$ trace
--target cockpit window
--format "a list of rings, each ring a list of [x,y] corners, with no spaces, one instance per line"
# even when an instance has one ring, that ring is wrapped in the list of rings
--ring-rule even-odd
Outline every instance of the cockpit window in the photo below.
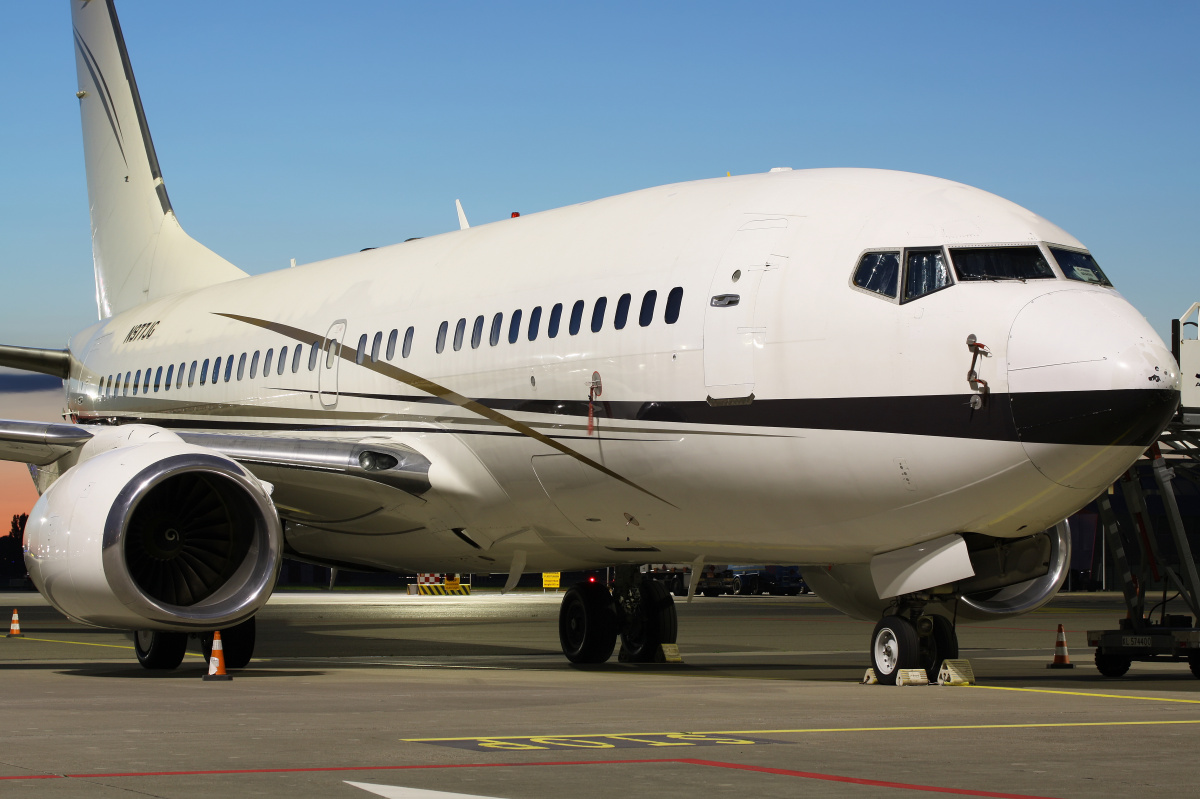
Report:
[[[896,298],[899,272],[899,262],[900,252],[871,252],[863,255],[854,275],[854,285],[861,288],[892,298]]]
[[[1057,247],[1048,247],[1058,263],[1064,274],[1068,279],[1108,286],[1113,286],[1091,255],[1085,252],[1072,251]]]
[[[1011,247],[956,248],[949,250],[955,269],[959,281],[1054,279],[1055,274],[1037,246],[1009,246]]]
[[[940,248],[932,249],[914,249],[906,251],[906,269],[903,300],[907,302],[952,285],[948,268],[943,252]]]

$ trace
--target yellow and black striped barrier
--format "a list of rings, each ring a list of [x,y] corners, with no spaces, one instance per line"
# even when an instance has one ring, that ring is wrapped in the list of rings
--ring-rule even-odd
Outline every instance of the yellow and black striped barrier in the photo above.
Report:
[[[445,584],[422,584],[418,586],[420,595],[471,595],[470,585],[460,585],[452,587]]]

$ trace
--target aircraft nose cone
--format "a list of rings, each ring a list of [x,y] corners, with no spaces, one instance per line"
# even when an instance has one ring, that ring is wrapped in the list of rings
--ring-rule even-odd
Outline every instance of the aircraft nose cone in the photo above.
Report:
[[[1067,487],[1096,490],[1112,482],[1163,431],[1179,404],[1180,373],[1171,353],[1142,316],[1120,296],[1109,290],[1075,289],[1052,292],[1034,299],[1019,311],[1011,328],[1007,352],[1010,403],[1017,434],[1028,457],[1047,478]]]

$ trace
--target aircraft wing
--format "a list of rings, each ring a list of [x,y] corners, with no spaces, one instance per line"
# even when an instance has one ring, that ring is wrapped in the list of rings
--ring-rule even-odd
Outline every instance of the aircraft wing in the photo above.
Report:
[[[413,449],[393,442],[369,442],[205,433],[181,432],[179,436],[186,442],[218,452],[257,472],[256,467],[340,474],[367,479],[418,496],[428,490],[430,461]],[[78,425],[0,419],[0,459],[45,466],[56,461],[80,447],[92,438],[96,429]]]

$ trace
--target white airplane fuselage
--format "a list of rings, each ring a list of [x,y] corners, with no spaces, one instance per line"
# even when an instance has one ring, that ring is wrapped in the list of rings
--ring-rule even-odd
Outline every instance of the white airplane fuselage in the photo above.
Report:
[[[292,552],[318,561],[411,571],[505,572],[519,551],[529,572],[646,562],[865,563],[874,555],[960,531],[1013,539],[1047,528],[1087,504],[1138,457],[1171,413],[1178,377],[1171,355],[1143,318],[1113,288],[1066,279],[1058,266],[1052,279],[962,281],[906,303],[860,289],[851,278],[867,251],[1020,245],[1083,250],[1082,242],[1033,213],[978,189],[926,176],[875,170],[830,169],[775,172],[664,186],[408,242],[169,296],[114,315],[78,334],[69,347],[81,364],[67,383],[68,409],[81,422],[139,422],[173,430],[395,442],[429,458],[431,490],[420,498],[374,485],[277,487],[275,498]],[[217,382],[179,375],[218,357],[223,360]],[[648,325],[638,318],[648,291],[658,292]],[[677,321],[665,320],[672,291],[682,289]],[[983,345],[972,382],[970,336]],[[614,327],[618,306],[630,294],[624,328]],[[578,333],[569,330],[575,302],[584,302]],[[548,335],[552,310],[562,303],[558,335]],[[593,333],[596,300],[607,299]],[[272,470],[249,467],[269,482]],[[491,326],[503,314],[495,345]]]

